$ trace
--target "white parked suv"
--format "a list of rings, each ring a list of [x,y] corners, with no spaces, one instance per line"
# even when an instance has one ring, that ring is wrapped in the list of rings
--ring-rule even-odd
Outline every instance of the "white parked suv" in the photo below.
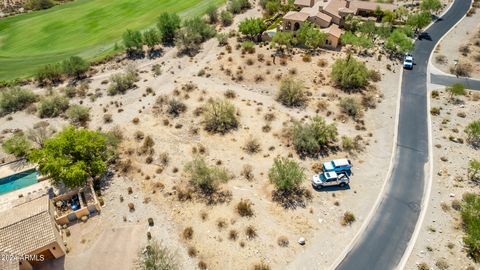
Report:
[[[324,187],[333,186],[338,186],[343,187],[348,184],[349,184],[350,180],[349,176],[345,173],[337,173],[332,171],[330,172],[324,172],[320,174],[314,175],[312,178],[312,186],[315,188],[320,189]]]

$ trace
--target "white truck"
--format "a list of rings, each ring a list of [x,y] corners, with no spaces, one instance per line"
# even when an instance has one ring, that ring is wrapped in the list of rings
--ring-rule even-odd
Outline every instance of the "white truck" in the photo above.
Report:
[[[337,173],[333,171],[329,171],[331,172],[323,172],[312,177],[312,186],[317,189],[322,189],[320,188],[331,186],[337,186],[344,187],[344,186],[349,184],[350,180],[350,179],[347,173],[343,172],[341,173]]]

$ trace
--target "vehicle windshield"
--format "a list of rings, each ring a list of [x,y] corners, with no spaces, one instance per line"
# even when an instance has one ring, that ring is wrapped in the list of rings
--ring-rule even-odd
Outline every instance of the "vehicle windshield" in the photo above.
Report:
[[[410,59],[405,59],[406,64],[407,63],[411,63],[413,61]]]

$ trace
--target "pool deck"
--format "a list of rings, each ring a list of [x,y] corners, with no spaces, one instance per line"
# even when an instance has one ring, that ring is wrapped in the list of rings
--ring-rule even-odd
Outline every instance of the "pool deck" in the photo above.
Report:
[[[27,161],[23,159],[24,160],[19,160],[8,163],[2,164],[0,164],[0,179],[6,177],[10,176],[14,174],[29,170],[35,168],[35,165],[27,162]]]

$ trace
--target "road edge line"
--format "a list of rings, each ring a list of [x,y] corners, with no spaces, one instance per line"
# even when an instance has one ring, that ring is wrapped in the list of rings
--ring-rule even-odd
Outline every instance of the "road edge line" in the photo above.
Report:
[[[432,120],[430,112],[431,100],[431,95],[429,90],[429,86],[431,77],[430,71],[432,66],[434,67],[431,61],[436,47],[442,42],[444,38],[460,24],[466,17],[467,13],[465,13],[460,20],[457,21],[438,41],[433,48],[430,54],[427,66],[427,109],[428,129],[429,147],[428,151],[429,155],[429,175],[427,180],[425,183],[424,195],[423,195],[421,211],[411,238],[410,239],[406,249],[398,266],[397,265],[397,269],[404,269],[410,257],[419,235],[422,226],[424,221],[427,210],[428,209],[433,181],[433,155],[432,124]],[[440,17],[447,13],[453,5],[454,1],[443,13],[442,13]],[[470,0],[470,9],[472,6],[473,0]],[[433,23],[426,29],[427,31]]]

